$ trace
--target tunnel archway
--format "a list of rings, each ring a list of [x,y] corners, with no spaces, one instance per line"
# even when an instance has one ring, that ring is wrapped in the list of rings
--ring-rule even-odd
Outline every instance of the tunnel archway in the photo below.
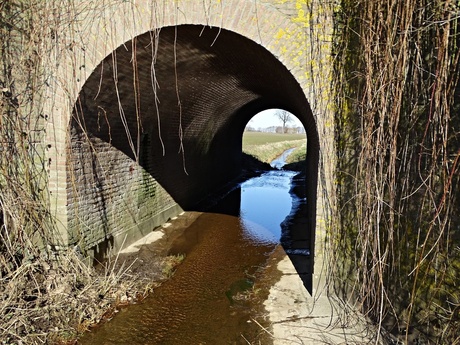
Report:
[[[314,232],[316,207],[316,191],[319,144],[315,121],[303,90],[288,69],[265,48],[243,36],[227,30],[193,25],[179,25],[145,33],[123,44],[103,60],[86,81],[79,94],[70,124],[68,190],[69,216],[72,242],[84,240],[87,247],[96,246],[126,231],[126,222],[137,226],[149,216],[139,215],[142,202],[161,194],[160,187],[171,197],[166,203],[175,203],[185,210],[193,209],[196,202],[237,176],[241,169],[241,139],[245,126],[254,114],[269,108],[285,109],[299,118],[305,128],[308,140],[307,155],[307,189],[309,226]],[[100,214],[98,223],[88,224],[84,215],[90,211]],[[156,207],[165,208],[164,197]],[[93,228],[92,232],[78,230],[89,226]]]

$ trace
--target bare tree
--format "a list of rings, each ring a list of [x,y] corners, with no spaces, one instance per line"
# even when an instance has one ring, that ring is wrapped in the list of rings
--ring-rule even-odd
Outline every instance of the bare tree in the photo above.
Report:
[[[284,110],[277,110],[275,114],[280,120],[281,120],[282,124],[283,133],[286,133],[286,124],[292,121],[293,121],[292,116],[290,113]]]

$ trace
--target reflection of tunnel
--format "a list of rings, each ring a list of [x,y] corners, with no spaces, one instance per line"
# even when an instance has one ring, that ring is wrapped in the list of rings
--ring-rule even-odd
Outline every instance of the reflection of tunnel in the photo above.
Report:
[[[108,143],[139,163],[147,172],[157,180],[183,209],[192,209],[195,203],[239,174],[241,167],[241,141],[244,128],[253,115],[262,110],[275,107],[285,109],[294,114],[301,120],[306,129],[308,141],[307,170],[307,188],[310,200],[309,215],[314,226],[318,145],[316,126],[303,90],[289,71],[266,49],[242,36],[229,31],[201,26],[185,25],[163,28],[157,32],[148,32],[121,46],[102,62],[84,84],[77,102],[71,126],[71,148],[74,153],[83,150],[86,135],[82,134],[81,128],[85,128],[93,149],[98,150],[98,142]],[[90,171],[92,166],[104,159],[103,155],[98,158],[94,157],[78,169]],[[92,179],[90,186],[96,190],[107,188],[104,181]],[[111,202],[107,196],[98,196],[98,203],[104,205]],[[109,172],[117,168],[113,160],[107,164]],[[104,229],[106,240],[110,229]],[[78,204],[86,197],[80,196]],[[112,217],[105,213],[102,218]]]

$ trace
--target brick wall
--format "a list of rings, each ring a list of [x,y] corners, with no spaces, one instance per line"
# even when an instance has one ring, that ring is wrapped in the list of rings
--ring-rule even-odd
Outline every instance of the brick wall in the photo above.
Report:
[[[121,247],[123,243],[130,243],[149,233],[156,226],[163,223],[170,217],[177,215],[181,210],[177,204],[159,183],[142,167],[121,151],[115,149],[109,144],[97,138],[89,138],[73,127],[71,138],[71,151],[68,158],[69,165],[68,174],[68,215],[69,243],[73,245],[78,244],[80,248],[93,250],[89,254],[98,257],[102,257],[106,254],[107,244],[116,248]]]

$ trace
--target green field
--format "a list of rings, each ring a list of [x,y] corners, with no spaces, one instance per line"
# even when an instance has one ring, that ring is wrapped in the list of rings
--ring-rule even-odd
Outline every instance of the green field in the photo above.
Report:
[[[246,146],[255,145],[260,145],[279,142],[306,139],[306,134],[281,134],[275,133],[253,132],[244,132],[243,137],[243,150]]]
[[[288,162],[295,162],[299,160],[305,159],[306,141],[306,136],[303,134],[280,134],[256,132],[245,132],[243,136],[243,152],[251,155],[263,162],[269,163],[274,159],[280,155],[286,150],[290,148],[299,148],[292,155],[293,159],[288,159]]]

